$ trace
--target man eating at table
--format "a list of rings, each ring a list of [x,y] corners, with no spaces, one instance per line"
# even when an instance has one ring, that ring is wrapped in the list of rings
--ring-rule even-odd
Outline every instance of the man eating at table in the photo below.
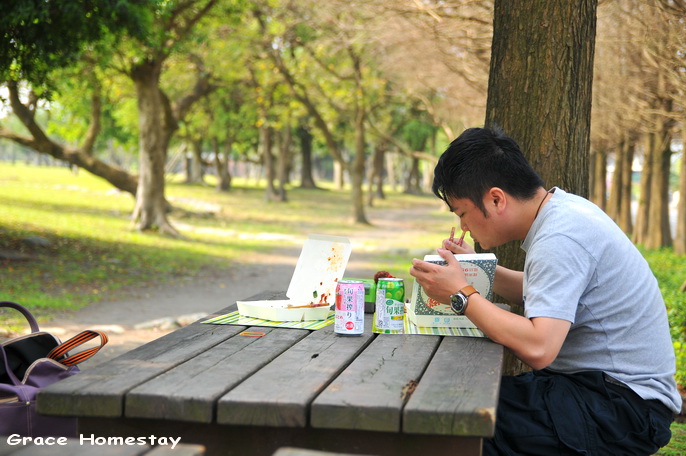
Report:
[[[523,303],[523,316],[499,308],[470,287],[454,254],[475,253],[465,242],[446,239],[438,252],[447,262],[447,267],[414,259],[410,271],[431,298],[450,305],[455,312],[466,316],[490,339],[508,348],[533,371],[502,378],[494,438],[484,440],[484,455],[549,455],[596,454],[651,455],[671,440],[670,424],[682,403],[674,381],[675,359],[665,307],[657,282],[644,258],[617,225],[597,206],[583,198],[554,187],[547,191],[541,178],[529,164],[515,141],[496,128],[471,128],[462,133],[441,156],[435,169],[433,190],[460,219],[460,226],[485,250],[519,239],[526,254],[523,272],[497,266],[493,291],[509,301]]]

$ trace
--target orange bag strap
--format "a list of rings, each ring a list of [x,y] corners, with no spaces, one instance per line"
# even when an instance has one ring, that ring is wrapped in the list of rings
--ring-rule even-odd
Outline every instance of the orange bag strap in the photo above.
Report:
[[[69,366],[76,365],[88,359],[98,352],[108,341],[106,334],[99,331],[89,330],[85,330],[54,348],[48,353],[47,357],[58,361],[64,365]],[[84,350],[61,360],[57,359],[65,355],[69,351],[97,337],[100,337],[100,345]]]

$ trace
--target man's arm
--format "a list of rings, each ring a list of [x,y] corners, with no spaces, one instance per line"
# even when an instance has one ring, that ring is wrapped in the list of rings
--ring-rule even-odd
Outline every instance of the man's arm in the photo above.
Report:
[[[531,367],[538,370],[545,368],[555,360],[559,352],[571,326],[571,322],[554,318],[540,317],[529,319],[525,317],[500,308],[478,294],[470,295],[465,315],[492,340],[509,348],[518,358]]]
[[[469,297],[468,305],[465,314],[490,339],[511,349],[516,356],[534,369],[541,369],[549,365],[557,356],[571,326],[569,321],[551,318],[541,317],[531,319],[502,309],[478,294],[474,294]],[[451,295],[468,285],[458,261],[449,251],[440,249],[438,253],[447,261],[447,265],[443,266],[414,259],[409,273],[415,277],[429,297],[443,303],[449,303]],[[500,288],[506,290],[519,283],[518,297],[521,301],[521,274],[503,267],[497,280],[501,280]],[[514,296],[511,289],[509,295]]]
[[[493,286],[494,293],[514,303],[521,303],[523,299],[523,272],[510,269],[501,266],[497,266]]]

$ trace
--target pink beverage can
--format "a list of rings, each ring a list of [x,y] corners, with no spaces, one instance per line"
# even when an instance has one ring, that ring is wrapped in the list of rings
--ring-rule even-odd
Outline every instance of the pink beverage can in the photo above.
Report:
[[[335,333],[345,335],[361,335],[364,331],[365,290],[363,281],[346,280],[342,280],[338,282],[336,289],[335,310],[335,318],[334,329]]]

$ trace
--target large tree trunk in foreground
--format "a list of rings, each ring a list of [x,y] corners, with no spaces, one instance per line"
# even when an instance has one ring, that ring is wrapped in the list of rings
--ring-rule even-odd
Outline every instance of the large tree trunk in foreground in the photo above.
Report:
[[[596,15],[596,0],[583,0],[572,2],[559,2],[555,0],[496,0],[494,11],[494,30],[485,125],[498,125],[518,142],[527,158],[549,187],[556,186],[583,196],[588,196],[588,173],[592,79]],[[522,269],[524,256],[519,247],[513,243],[496,250],[500,264],[517,269]]]
[[[527,158],[541,176],[548,187],[557,186],[583,196],[588,196],[591,98],[597,0],[585,0],[562,2],[555,0],[496,0],[494,7],[494,29],[485,124],[489,126],[498,125],[518,142]],[[506,267],[521,270],[525,260],[518,241],[494,249],[500,263]],[[505,371],[514,374],[523,367],[510,356]],[[521,303],[512,303],[514,311],[521,312]]]

